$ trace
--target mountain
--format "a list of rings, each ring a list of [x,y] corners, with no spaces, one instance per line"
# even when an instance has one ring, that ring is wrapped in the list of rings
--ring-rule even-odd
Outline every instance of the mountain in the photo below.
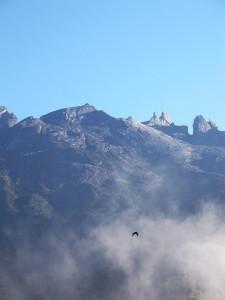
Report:
[[[218,130],[213,121],[207,122],[200,116],[196,117],[194,124],[194,134],[190,135],[186,126],[176,126],[164,111],[159,119],[156,114],[147,122],[140,123],[131,119],[115,118],[88,104],[82,106],[62,109],[47,114],[39,118],[29,117],[19,122],[15,116],[9,113],[5,107],[1,107],[2,114],[0,120],[0,170],[1,224],[9,224],[28,221],[37,224],[60,222],[76,226],[84,221],[97,222],[111,218],[134,218],[140,215],[154,215],[158,213],[182,217],[195,213],[201,208],[202,203],[213,201],[223,206],[225,199],[225,133]]]
[[[164,111],[159,119],[155,113],[148,122],[138,123],[131,118],[115,118],[88,104],[81,106],[62,109],[47,114],[38,119],[31,116],[18,122],[17,118],[4,107],[0,108],[0,299],[42,300],[119,300],[123,299],[188,300],[213,299],[217,294],[220,300],[224,292],[224,285],[220,278],[224,268],[223,262],[224,216],[225,192],[225,136],[211,119],[208,123],[202,116],[195,117],[193,135],[189,134],[187,126],[177,126]],[[140,236],[134,238],[130,235],[137,230]]]

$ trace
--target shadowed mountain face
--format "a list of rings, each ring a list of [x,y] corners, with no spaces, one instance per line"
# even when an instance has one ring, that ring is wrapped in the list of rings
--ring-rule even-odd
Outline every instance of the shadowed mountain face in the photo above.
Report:
[[[14,115],[8,113],[6,109],[2,107],[5,117],[3,122],[0,117],[0,123],[9,124],[0,130],[0,166],[1,222],[5,224],[29,221],[33,223],[42,224],[46,222],[62,222],[72,226],[76,226],[84,221],[97,222],[111,218],[125,218],[129,219],[142,215],[153,215],[160,213],[170,216],[184,217],[197,212],[203,203],[210,201],[223,205],[225,200],[225,158],[224,133],[218,131],[214,122],[210,125],[202,117],[198,117],[194,124],[194,135],[183,134],[182,140],[175,135],[163,133],[162,128],[170,128],[175,126],[165,112],[159,119],[155,113],[150,123],[142,124],[129,119],[116,119],[101,111],[96,110],[93,106],[87,104],[80,107],[62,109],[43,116],[39,119],[29,117],[17,123]],[[158,122],[154,129],[154,120]]]

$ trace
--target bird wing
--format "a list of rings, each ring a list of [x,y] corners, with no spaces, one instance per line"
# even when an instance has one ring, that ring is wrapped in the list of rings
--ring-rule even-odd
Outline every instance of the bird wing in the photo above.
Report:
[[[138,237],[138,232],[134,232],[132,235],[132,236],[137,235]]]

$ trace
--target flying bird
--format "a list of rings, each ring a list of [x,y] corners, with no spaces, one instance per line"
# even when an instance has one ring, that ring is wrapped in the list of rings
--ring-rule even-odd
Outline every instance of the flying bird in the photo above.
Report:
[[[138,232],[133,232],[132,236],[137,235],[138,237]]]

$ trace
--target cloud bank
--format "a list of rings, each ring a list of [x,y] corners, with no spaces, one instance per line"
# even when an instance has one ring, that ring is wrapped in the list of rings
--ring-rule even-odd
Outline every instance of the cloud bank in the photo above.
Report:
[[[88,235],[80,236],[71,231],[49,232],[42,239],[35,243],[30,242],[28,238],[20,238],[16,245],[15,252],[12,257],[8,256],[1,260],[0,283],[0,299],[34,300],[32,299],[69,299],[80,300],[84,299],[99,300],[124,300],[128,299],[133,300],[174,300],[178,299],[207,300],[218,300],[225,299],[225,223],[217,209],[212,207],[207,207],[197,216],[193,216],[181,221],[167,218],[157,218],[153,219],[141,218],[130,223],[121,221],[111,222],[106,225],[102,225],[89,231]],[[139,231],[139,237],[131,237],[132,231]]]

